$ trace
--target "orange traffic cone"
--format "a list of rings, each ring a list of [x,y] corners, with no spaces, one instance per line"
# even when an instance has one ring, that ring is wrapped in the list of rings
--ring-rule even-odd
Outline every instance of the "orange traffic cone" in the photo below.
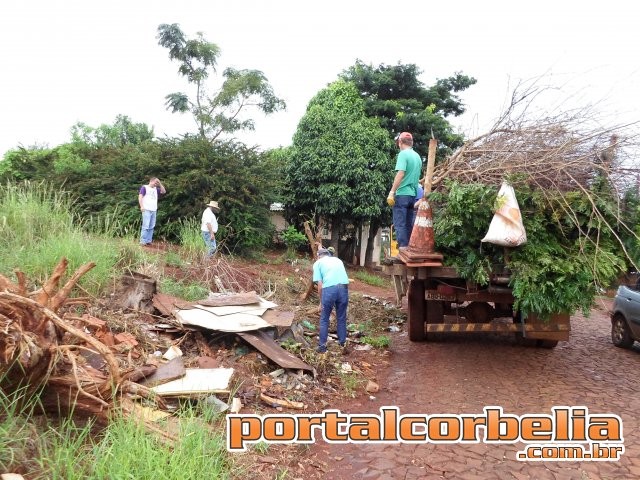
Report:
[[[432,266],[440,266],[443,255],[435,252],[435,246],[432,211],[429,201],[423,198],[419,204],[416,217],[410,239],[408,247],[400,249],[398,257],[406,263],[417,263],[422,262],[435,263],[437,264]]]

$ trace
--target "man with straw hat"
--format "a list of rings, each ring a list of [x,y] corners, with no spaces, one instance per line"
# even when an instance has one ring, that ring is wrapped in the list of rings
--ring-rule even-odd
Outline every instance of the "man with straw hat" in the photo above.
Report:
[[[210,201],[207,205],[202,215],[201,226],[201,230],[203,239],[207,248],[207,257],[213,256],[217,249],[217,243],[215,237],[215,235],[218,229],[218,222],[215,214],[219,213],[220,209],[217,201]]]

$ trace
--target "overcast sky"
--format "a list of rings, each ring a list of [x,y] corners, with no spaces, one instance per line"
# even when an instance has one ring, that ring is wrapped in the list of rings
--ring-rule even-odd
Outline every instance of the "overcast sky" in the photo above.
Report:
[[[313,2],[297,0],[197,0],[167,1],[19,0],[0,3],[0,155],[19,145],[56,145],[70,140],[70,128],[79,121],[94,127],[104,123],[112,124],[119,113],[152,126],[157,137],[176,136],[196,129],[189,115],[170,114],[164,107],[165,94],[187,90],[188,86],[155,38],[159,23],[178,23],[189,38],[199,32],[221,48],[220,71],[226,66],[262,70],[277,94],[287,102],[288,110],[266,117],[256,114],[256,132],[238,136],[245,142],[267,148],[288,144],[310,99],[358,59],[371,64],[416,64],[424,72],[420,79],[427,85],[458,72],[477,78],[479,82],[461,95],[468,113],[452,122],[468,135],[484,131],[500,113],[513,86],[520,81],[543,76],[542,83],[560,87],[560,99],[596,104],[613,121],[634,121],[640,119],[640,6],[631,0],[598,2],[543,0],[532,2],[459,0],[454,2],[329,0]]]

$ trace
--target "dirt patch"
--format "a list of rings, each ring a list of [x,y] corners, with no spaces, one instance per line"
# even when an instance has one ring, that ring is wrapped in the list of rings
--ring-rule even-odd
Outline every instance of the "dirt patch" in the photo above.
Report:
[[[91,314],[106,321],[112,335],[132,333],[139,345],[122,351],[119,357],[123,370],[131,370],[142,365],[153,352],[164,353],[172,344],[182,349],[185,367],[221,367],[234,369],[230,397],[220,396],[223,401],[230,401],[233,395],[243,402],[242,413],[269,414],[284,412],[293,413],[317,413],[329,408],[343,409],[354,405],[366,405],[376,394],[364,391],[368,382],[383,384],[380,372],[388,369],[389,353],[383,342],[398,335],[387,328],[402,329],[406,319],[405,314],[393,306],[394,294],[389,278],[388,287],[370,286],[354,277],[360,268],[347,267],[352,282],[350,286],[350,304],[348,318],[353,349],[345,355],[335,341],[329,343],[329,353],[323,356],[316,353],[319,316],[317,295],[314,290],[304,302],[301,297],[311,276],[311,260],[304,258],[287,261],[280,252],[270,252],[259,262],[229,257],[217,257],[206,262],[182,262],[174,260],[172,264],[162,264],[158,272],[145,272],[171,278],[185,284],[196,283],[205,284],[211,291],[219,291],[221,286],[233,292],[252,291],[278,304],[280,309],[294,312],[294,324],[304,324],[305,344],[290,343],[285,347],[314,368],[314,372],[285,370],[236,335],[228,333],[158,330],[155,325],[171,323],[172,319],[154,312],[148,313],[121,310],[116,296],[90,307]],[[303,454],[309,447],[272,445],[267,447],[252,446],[248,455],[233,456],[241,471],[250,470],[252,478],[272,478],[286,471],[295,477],[308,478],[305,472],[312,470],[323,473],[326,469],[321,460],[306,459]],[[272,398],[304,403],[304,409],[283,408],[261,399],[261,393]],[[145,249],[165,258],[174,247],[159,243]],[[365,342],[367,338],[383,343],[376,349]],[[286,329],[278,327],[276,336],[281,336]]]

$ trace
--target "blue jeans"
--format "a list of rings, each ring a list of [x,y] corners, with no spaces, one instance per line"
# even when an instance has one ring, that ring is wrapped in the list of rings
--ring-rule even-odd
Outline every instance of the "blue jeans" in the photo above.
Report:
[[[150,244],[152,241],[153,234],[156,223],[156,211],[144,210],[142,213],[142,224],[140,238],[140,244]]]
[[[414,208],[415,200],[415,196],[396,195],[395,200],[395,204],[392,210],[393,222],[396,233],[396,239],[398,243],[398,247],[404,247],[408,246],[416,214]]]
[[[326,351],[326,347],[330,320],[330,315],[335,305],[336,310],[338,340],[341,345],[345,344],[347,337],[347,308],[349,300],[348,291],[348,286],[343,284],[322,288],[322,291],[319,342],[319,351]]]
[[[202,237],[207,248],[207,256],[210,257],[217,251],[217,243],[214,237],[213,240],[209,231],[202,231]]]

